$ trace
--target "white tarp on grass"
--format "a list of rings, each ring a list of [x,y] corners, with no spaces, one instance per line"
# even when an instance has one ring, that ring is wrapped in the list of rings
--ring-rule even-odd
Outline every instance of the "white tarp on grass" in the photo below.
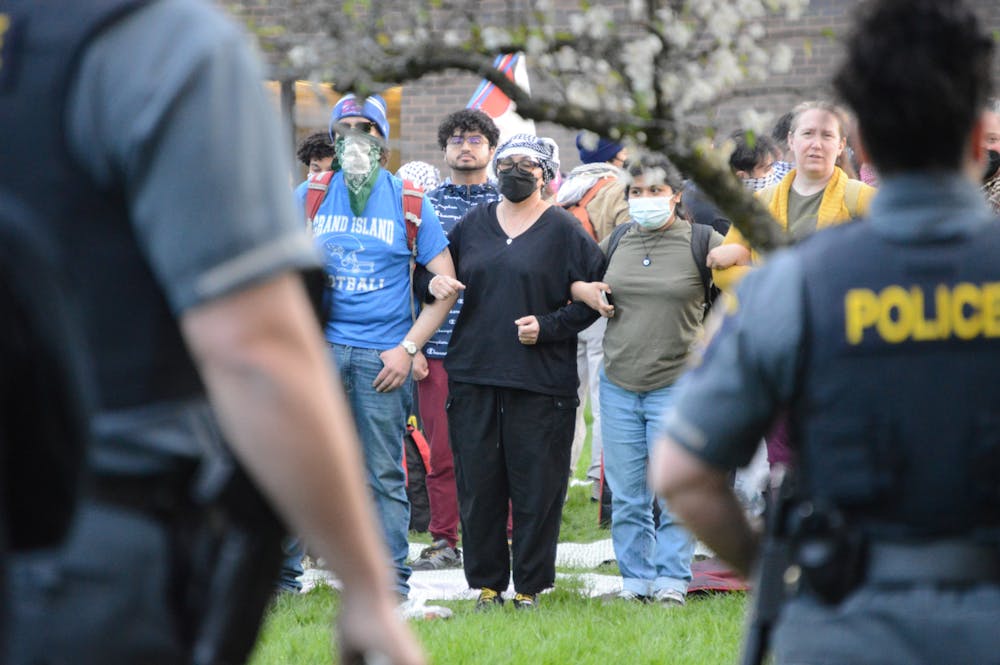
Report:
[[[409,598],[422,601],[475,599],[479,592],[468,587],[462,569],[448,569],[435,571],[414,571],[410,579],[411,593]],[[557,548],[556,566],[561,567],[591,569],[615,558],[611,540],[607,539],[585,544],[571,543],[560,543]],[[577,579],[590,597],[616,593],[621,590],[622,581],[620,576],[581,571],[580,573],[557,573],[557,579]],[[330,571],[318,569],[308,569],[301,578],[304,592],[323,582],[339,589],[339,582]],[[410,543],[410,559],[416,558],[426,545]],[[512,583],[504,595],[510,597],[514,594]],[[706,552],[699,543],[698,555]]]

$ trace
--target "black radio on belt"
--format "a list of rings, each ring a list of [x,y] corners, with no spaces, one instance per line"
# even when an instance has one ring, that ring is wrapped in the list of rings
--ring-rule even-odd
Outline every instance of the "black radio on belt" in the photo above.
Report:
[[[842,513],[833,505],[820,500],[809,500],[798,504],[790,513],[791,559],[796,575],[786,576],[786,580],[793,581],[826,603],[837,604],[863,581],[864,571],[864,539],[858,531],[849,529]]]

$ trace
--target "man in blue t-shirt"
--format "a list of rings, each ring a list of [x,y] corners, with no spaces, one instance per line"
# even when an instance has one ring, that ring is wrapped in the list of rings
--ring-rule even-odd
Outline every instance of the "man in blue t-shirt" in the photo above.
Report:
[[[396,590],[405,599],[409,589],[408,543],[409,505],[406,495],[402,440],[412,404],[411,370],[414,356],[443,322],[455,297],[425,306],[418,317],[413,318],[410,272],[411,255],[431,272],[453,278],[455,274],[444,231],[431,203],[422,199],[421,220],[412,249],[408,240],[404,209],[403,182],[384,169],[389,128],[383,98],[374,95],[363,100],[347,94],[333,109],[330,126],[340,170],[333,176],[326,195],[310,225],[327,274],[325,335],[346,389],[363,446],[369,483],[379,512],[382,529],[396,569]]]
[[[458,299],[444,323],[428,342],[415,361],[414,373],[417,383],[421,421],[430,449],[430,470],[426,479],[431,515],[429,529],[434,541],[412,564],[413,570],[431,570],[462,567],[461,553],[457,548],[459,513],[453,458],[450,444],[445,404],[448,394],[448,378],[443,365],[448,345],[462,302]],[[488,178],[487,169],[498,143],[499,131],[491,117],[479,110],[462,109],[447,116],[438,127],[438,142],[451,173],[447,181],[427,194],[447,233],[472,208],[480,204],[499,201],[499,191]]]

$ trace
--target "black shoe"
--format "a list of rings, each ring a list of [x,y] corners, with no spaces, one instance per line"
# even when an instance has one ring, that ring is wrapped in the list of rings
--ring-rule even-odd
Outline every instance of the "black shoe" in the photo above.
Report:
[[[516,593],[512,602],[515,608],[519,610],[532,610],[536,607],[534,594],[530,594]]]
[[[482,588],[475,606],[475,611],[487,611],[496,608],[502,607],[504,600],[498,591],[488,588]]]
[[[420,571],[437,570],[451,568],[462,568],[461,550],[451,547],[446,540],[439,540],[426,548],[420,553],[419,557],[410,564],[413,570]]]

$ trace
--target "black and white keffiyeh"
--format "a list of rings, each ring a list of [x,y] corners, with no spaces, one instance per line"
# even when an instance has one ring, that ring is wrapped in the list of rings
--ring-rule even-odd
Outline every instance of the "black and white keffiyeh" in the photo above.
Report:
[[[547,183],[554,179],[560,167],[558,146],[552,138],[540,137],[525,133],[512,136],[497,148],[494,158],[494,171],[500,159],[517,155],[530,157],[539,161],[542,166],[543,180]]]

